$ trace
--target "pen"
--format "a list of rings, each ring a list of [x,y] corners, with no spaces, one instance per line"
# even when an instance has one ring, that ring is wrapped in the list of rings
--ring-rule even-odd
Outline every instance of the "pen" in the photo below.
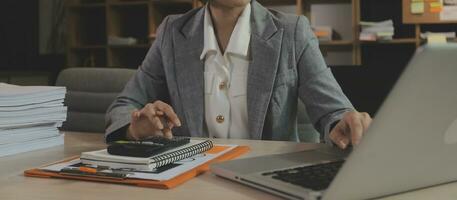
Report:
[[[152,142],[153,141],[132,141],[118,140],[120,141],[116,141],[113,143],[120,144],[142,144],[147,145],[160,146],[164,146],[164,144]]]
[[[128,173],[120,172],[103,172],[99,171],[96,169],[88,167],[66,167],[62,169],[61,169],[60,173],[62,174],[78,176],[93,176],[105,178],[111,178],[122,179],[126,178]]]
[[[96,174],[97,173],[97,169],[93,168],[85,167],[79,167],[79,169],[78,167],[79,171],[83,172]]]

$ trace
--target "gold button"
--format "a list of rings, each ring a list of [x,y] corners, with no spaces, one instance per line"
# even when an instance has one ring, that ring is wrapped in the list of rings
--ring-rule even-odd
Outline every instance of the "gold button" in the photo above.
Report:
[[[226,83],[225,82],[221,82],[219,85],[219,89],[222,90],[226,88]]]
[[[224,121],[224,116],[220,115],[219,114],[216,118],[216,121],[219,123],[223,123]]]

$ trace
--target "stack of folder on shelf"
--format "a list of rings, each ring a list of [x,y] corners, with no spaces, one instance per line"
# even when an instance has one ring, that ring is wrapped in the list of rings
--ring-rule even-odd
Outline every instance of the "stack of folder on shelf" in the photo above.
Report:
[[[136,38],[130,37],[125,37],[109,36],[108,39],[108,44],[111,45],[134,45],[138,43],[138,40]]]
[[[5,156],[30,151],[46,148],[63,144],[63,136],[59,133],[58,129],[66,119],[67,108],[63,105],[66,91],[65,87],[37,86],[17,86],[4,83],[0,83],[0,156]]]
[[[333,37],[333,31],[332,27],[328,26],[313,26],[312,28],[315,35],[318,39],[320,41],[331,41]]]
[[[394,28],[393,21],[391,20],[385,20],[387,21],[375,22],[360,22],[361,28],[361,32],[359,38],[360,41],[375,41],[382,40],[380,41],[392,40],[394,35]]]
[[[437,43],[447,43],[447,40],[454,40],[456,37],[456,32],[428,32],[424,33],[421,33],[420,35],[421,39],[427,39],[427,42],[430,43],[436,44]]]

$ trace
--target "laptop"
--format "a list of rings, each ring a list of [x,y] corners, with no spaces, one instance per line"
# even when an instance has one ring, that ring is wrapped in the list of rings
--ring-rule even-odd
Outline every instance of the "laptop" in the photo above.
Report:
[[[211,165],[212,172],[219,176],[290,199],[365,199],[385,196],[440,184],[456,181],[457,177],[457,44],[431,45],[419,48],[378,112],[371,126],[364,136],[360,144],[349,153],[326,145],[307,151],[250,158],[235,160]]]

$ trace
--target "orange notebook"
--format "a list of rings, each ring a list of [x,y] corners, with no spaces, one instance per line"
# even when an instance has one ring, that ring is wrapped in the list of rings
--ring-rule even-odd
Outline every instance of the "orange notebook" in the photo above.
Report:
[[[24,175],[29,177],[50,178],[59,178],[79,180],[123,184],[163,189],[170,189],[175,187],[185,182],[190,179],[199,175],[209,170],[209,165],[216,162],[219,162],[233,159],[249,151],[249,147],[245,146],[237,146],[231,150],[215,158],[181,174],[171,179],[162,181],[141,179],[135,178],[127,178],[129,177],[123,179],[98,176],[83,176],[69,175],[58,173],[60,172],[49,171],[38,168],[31,169],[24,171]],[[225,149],[224,146],[215,145],[212,149],[209,150],[205,153],[216,153]],[[78,158],[79,156],[69,158],[58,162],[47,165],[48,166],[69,161]]]

